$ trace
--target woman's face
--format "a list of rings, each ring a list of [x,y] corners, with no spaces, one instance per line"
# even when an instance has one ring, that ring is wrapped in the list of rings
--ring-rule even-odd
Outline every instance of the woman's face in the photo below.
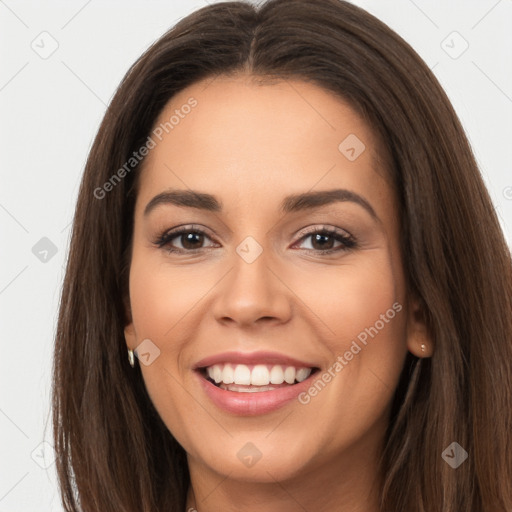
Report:
[[[191,469],[248,481],[270,481],[296,477],[324,466],[337,469],[373,463],[382,442],[391,401],[408,348],[419,355],[419,326],[412,303],[408,305],[399,246],[399,222],[394,194],[377,161],[378,145],[370,130],[347,104],[317,86],[299,81],[257,85],[249,77],[219,78],[194,84],[171,99],[155,124],[142,174],[136,204],[130,280],[131,323],[125,329],[127,345],[138,352],[143,378],[150,396],[163,421],[188,454]]]

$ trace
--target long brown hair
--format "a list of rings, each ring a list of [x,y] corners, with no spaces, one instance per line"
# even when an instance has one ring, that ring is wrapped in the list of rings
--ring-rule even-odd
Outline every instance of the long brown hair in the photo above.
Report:
[[[386,152],[386,171],[398,195],[401,227],[401,247],[409,291],[420,298],[436,350],[430,359],[407,358],[395,396],[382,463],[381,511],[390,512],[503,512],[512,510],[512,259],[464,131],[448,99],[431,71],[407,43],[380,21],[358,7],[341,0],[270,0],[258,8],[243,2],[216,3],[188,15],[150,47],[126,74],[105,114],[88,158],[79,192],[57,326],[53,373],[53,425],[59,482],[65,511],[106,512],[145,512],[184,511],[189,478],[185,454],[155,410],[145,388],[139,366],[129,367],[123,330],[129,318],[128,285],[137,165],[110,187],[103,187],[147,139],[162,108],[178,92],[200,79],[244,71],[258,77],[308,80],[348,101],[374,131]],[[443,460],[442,451],[455,441],[469,453],[468,459],[455,470]]]

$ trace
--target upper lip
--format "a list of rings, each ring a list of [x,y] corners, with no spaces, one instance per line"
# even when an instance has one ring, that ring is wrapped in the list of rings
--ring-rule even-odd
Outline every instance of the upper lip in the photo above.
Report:
[[[310,362],[302,361],[284,354],[268,351],[245,352],[235,351],[229,351],[206,357],[194,364],[193,368],[198,369],[208,367],[217,364],[231,363],[236,364],[271,364],[287,366],[293,366],[297,368],[314,368],[318,367]]]

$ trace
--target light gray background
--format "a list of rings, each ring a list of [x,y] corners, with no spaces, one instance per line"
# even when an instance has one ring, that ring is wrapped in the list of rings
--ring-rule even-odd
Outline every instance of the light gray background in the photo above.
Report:
[[[53,463],[49,394],[54,329],[75,200],[86,157],[106,107],[124,73],[145,49],[180,18],[207,4],[206,0],[128,1],[70,0],[40,2],[15,0],[0,0],[0,121],[1,153],[0,226],[2,243],[0,273],[1,348],[0,417],[0,512],[61,511]],[[510,164],[512,140],[512,0],[429,1],[425,0],[359,0],[353,2],[377,16],[407,40],[431,67],[451,99],[465,127],[493,199],[510,246],[512,239],[512,174]],[[49,241],[39,242],[44,237],[50,239],[57,253],[43,253]],[[459,56],[466,43],[470,46]],[[58,44],[55,53],[48,54]]]

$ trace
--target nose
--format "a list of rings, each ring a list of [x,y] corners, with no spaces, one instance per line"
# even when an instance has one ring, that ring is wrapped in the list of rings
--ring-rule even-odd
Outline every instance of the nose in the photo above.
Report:
[[[257,325],[280,324],[285,323],[291,318],[293,294],[280,277],[278,270],[271,268],[271,264],[264,251],[255,261],[249,263],[235,253],[233,259],[233,267],[219,284],[216,290],[216,296],[213,305],[213,313],[216,320],[224,324],[236,324],[242,327],[252,327]]]

